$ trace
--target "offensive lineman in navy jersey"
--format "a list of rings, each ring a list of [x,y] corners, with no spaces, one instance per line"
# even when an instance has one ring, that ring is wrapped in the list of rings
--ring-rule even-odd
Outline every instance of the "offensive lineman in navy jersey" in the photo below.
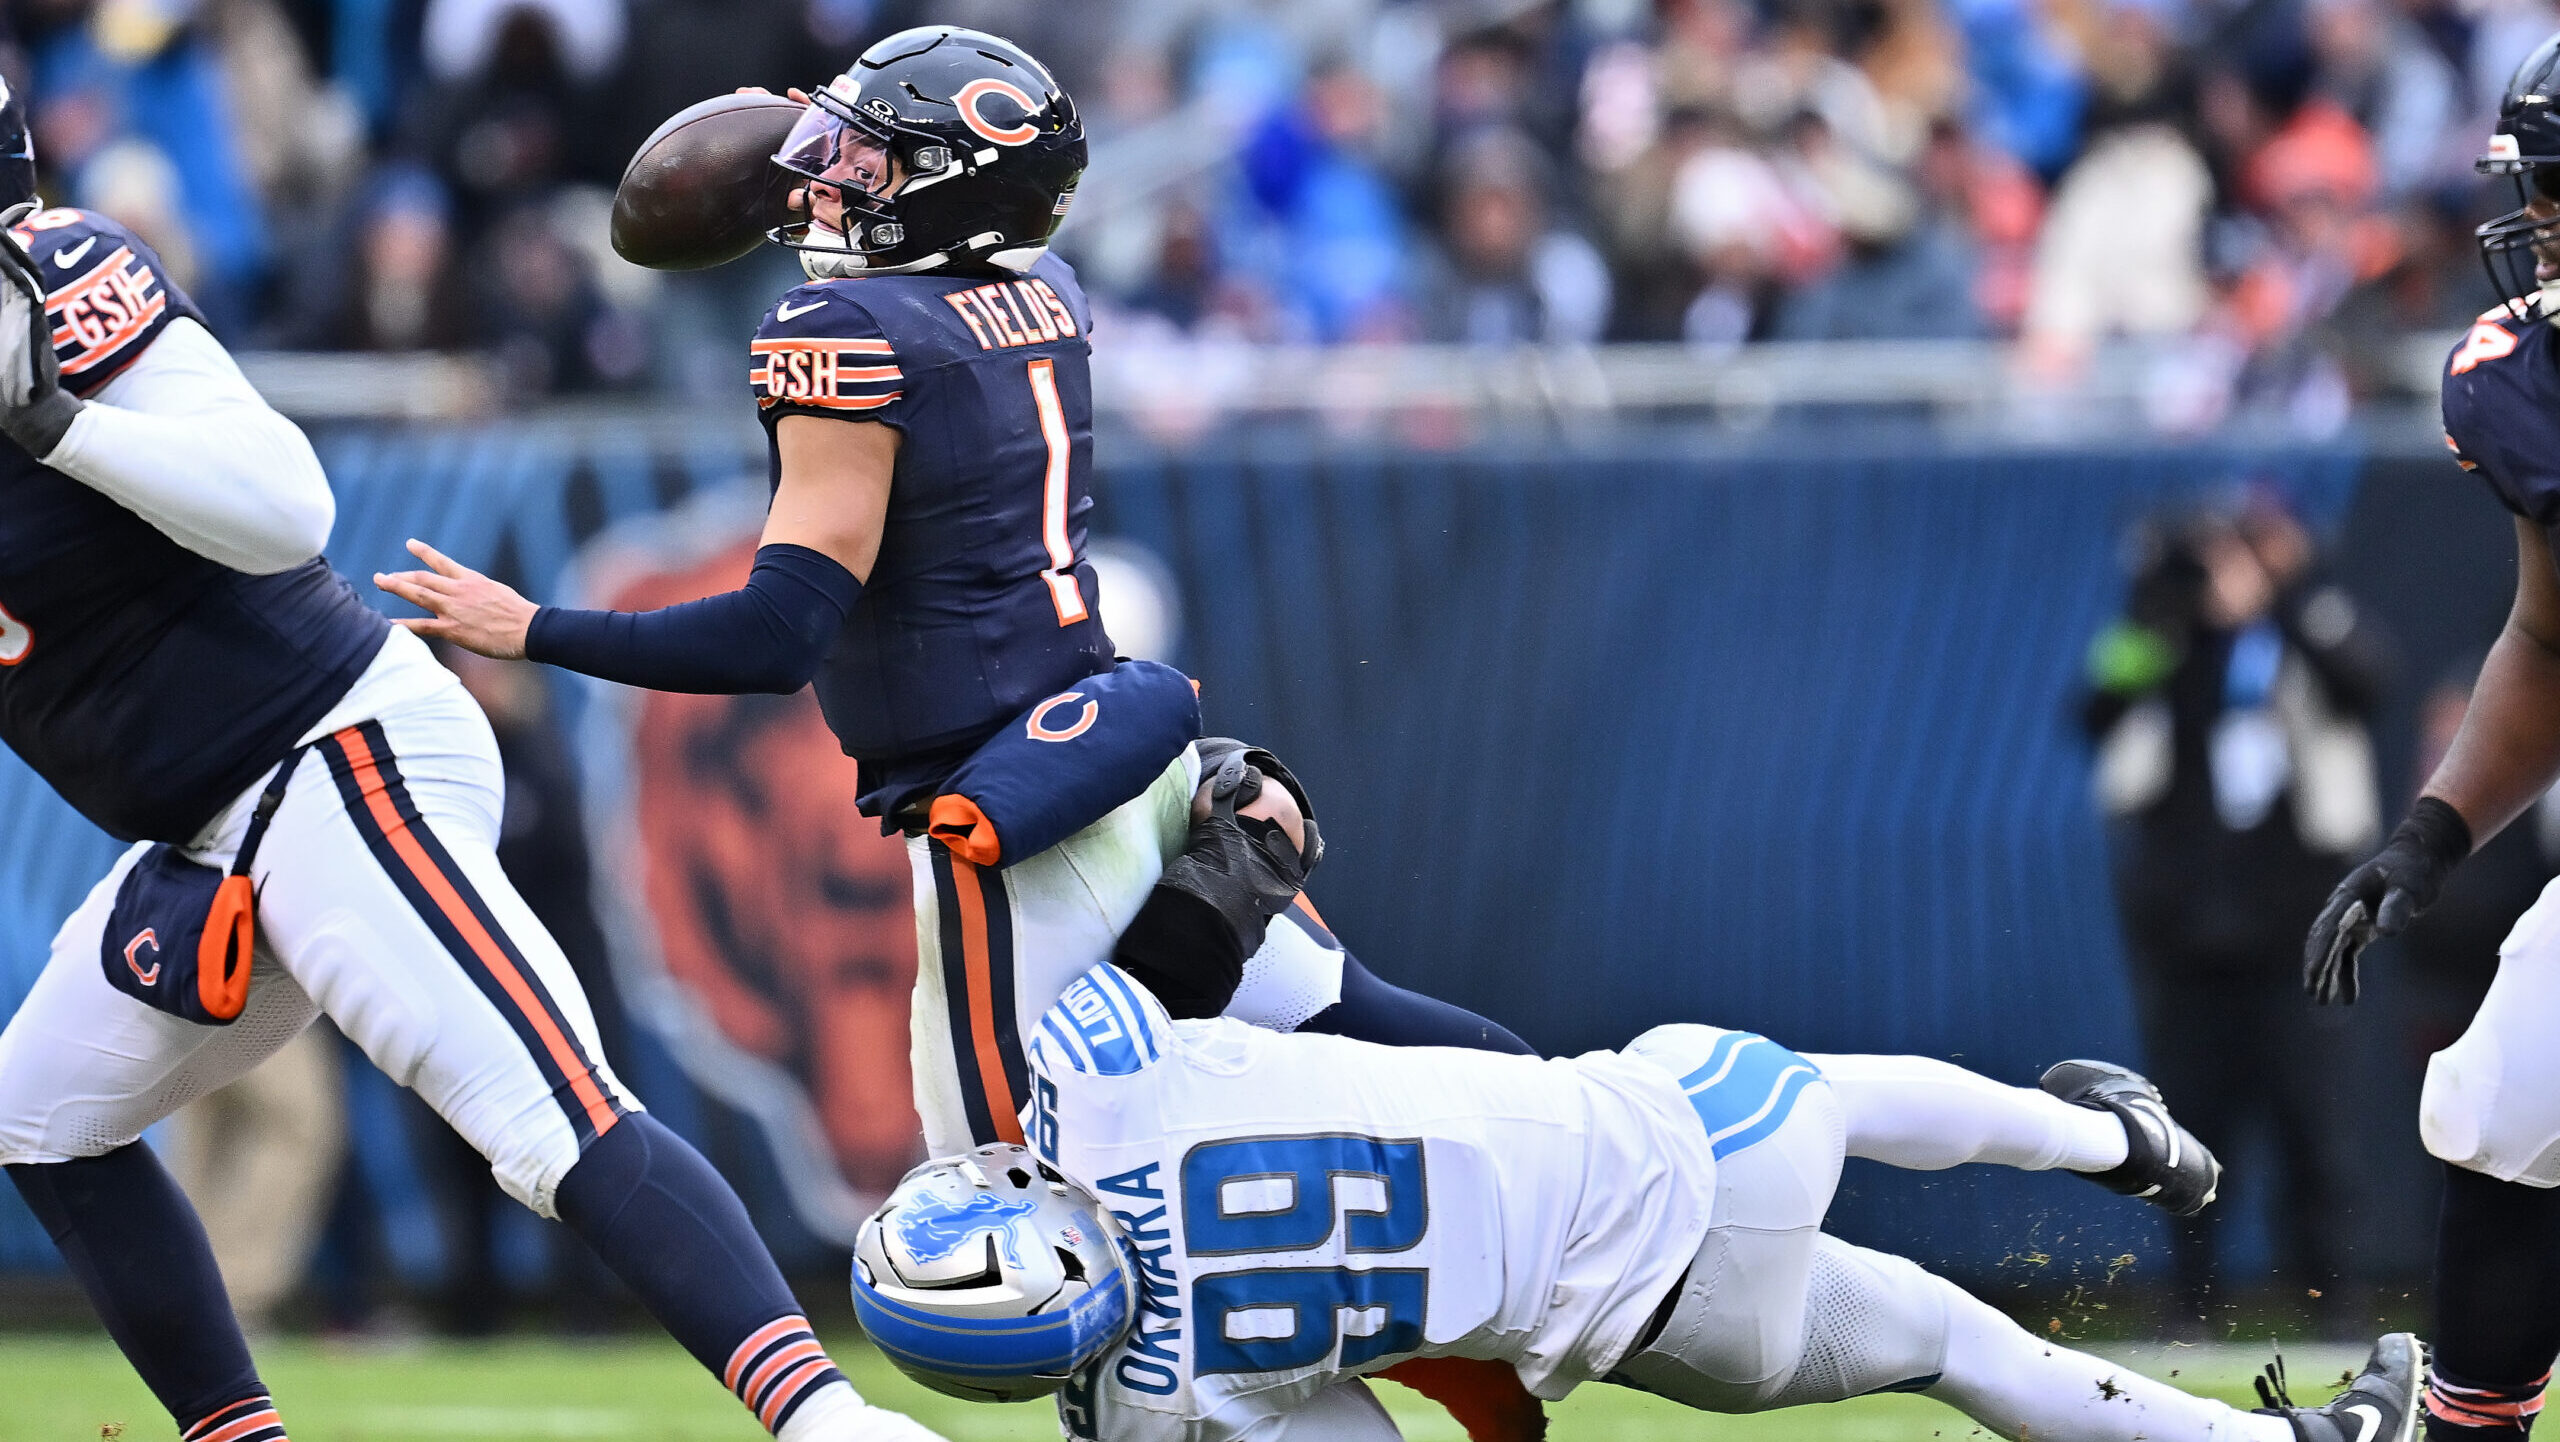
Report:
[[[414,1089],[484,1154],[511,1195],[577,1230],[671,1331],[785,1442],[933,1442],[928,1429],[863,1403],[820,1347],[732,1191],[689,1146],[641,1110],[608,1069],[576,977],[496,863],[503,780],[488,723],[452,675],[370,609],[321,560],[335,505],[310,443],[251,388],[148,245],[114,221],[82,210],[38,210],[23,105],[0,89],[0,381],[0,737],[90,821],[133,844],[56,934],[48,966],[0,1036],[0,1163],[186,1442],[284,1442],[286,1428],[249,1355],[197,1216],[139,1136],[178,1107],[250,1070],[325,1011],[385,1072]]]
[[[2513,515],[2518,554],[2517,594],[2456,740],[2387,846],[2340,883],[2306,942],[2306,983],[2323,1002],[2355,1001],[2358,954],[2374,936],[2395,934],[2434,900],[2450,870],[2560,780],[2560,585],[2553,530],[2560,522],[2560,159],[2560,34],[2523,61],[2510,82],[2480,171],[2513,177],[2522,205],[2477,230],[2482,252],[2505,303],[2481,316],[2448,358],[2441,399],[2447,442],[2460,466],[2482,479]],[[2560,1023],[2560,886],[2546,891],[2506,938],[2494,980],[2465,1035],[2430,1060],[2422,1098],[2420,1129],[2428,1151],[2446,1163],[2437,1259],[2433,1365],[2427,1382],[2427,1436],[2437,1442],[2522,1438],[2540,1409],[2560,1337],[2560,1055],[2551,1044]]]

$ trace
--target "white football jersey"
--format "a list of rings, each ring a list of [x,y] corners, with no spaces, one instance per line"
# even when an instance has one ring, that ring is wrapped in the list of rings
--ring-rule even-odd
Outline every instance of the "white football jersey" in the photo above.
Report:
[[[1300,1404],[1346,1374],[1374,1372],[1410,1355],[1457,1355],[1512,1363],[1532,1393],[1557,1398],[1616,1364],[1696,1251],[1707,1229],[1717,1165],[1705,1130],[1675,1077],[1649,1062],[1608,1051],[1554,1060],[1445,1048],[1393,1048],[1322,1034],[1280,1034],[1228,1019],[1172,1022],[1144,987],[1106,963],[1071,984],[1031,1038],[1026,1132],[1034,1151],[1110,1209],[1137,1253],[1142,1299],[1137,1325],[1123,1344],[1060,1395],[1069,1436],[1144,1441],[1233,1437]]]

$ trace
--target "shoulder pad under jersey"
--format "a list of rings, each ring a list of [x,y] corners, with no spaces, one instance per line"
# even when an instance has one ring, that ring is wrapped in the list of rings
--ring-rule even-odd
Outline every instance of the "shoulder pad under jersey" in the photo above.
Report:
[[[47,304],[63,385],[76,395],[91,396],[142,352],[179,316],[204,320],[192,302],[168,278],[165,264],[146,242],[119,222],[94,212],[69,207],[38,211],[12,228],[12,234],[26,247],[48,290]]]
[[[783,413],[799,412],[851,419],[894,421],[905,378],[894,344],[863,307],[852,302],[841,282],[821,281],[801,285],[786,293],[764,315],[752,340],[750,382],[760,410],[769,419]]]
[[[2481,316],[2451,352],[2445,370],[2441,402],[2447,442],[2461,466],[2482,477],[2510,510],[2542,525],[2560,524],[2560,354],[2554,351],[2560,339],[2538,313],[2520,320],[2504,305]]]

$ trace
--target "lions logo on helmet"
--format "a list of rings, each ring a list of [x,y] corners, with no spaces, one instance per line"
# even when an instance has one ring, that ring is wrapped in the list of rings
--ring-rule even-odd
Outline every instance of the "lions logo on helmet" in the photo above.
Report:
[[[868,1336],[895,1365],[926,1387],[970,1400],[1019,1401],[1055,1392],[1073,1372],[1118,1343],[1135,1319],[1137,1285],[1107,1212],[1038,1163],[1023,1146],[998,1145],[921,1166],[907,1176],[858,1234],[851,1283],[856,1312]]]
[[[1087,159],[1084,129],[1072,100],[1034,57],[1001,38],[957,27],[927,26],[898,33],[871,46],[847,72],[820,89],[772,161],[842,202],[842,220],[833,226],[815,220],[775,230],[768,238],[799,252],[811,279],[917,272],[982,263],[1021,271],[1037,261],[1064,214]]]
[[[1000,1244],[1007,1264],[1020,1269],[1017,1220],[1030,1216],[1037,1208],[1030,1200],[1009,1201],[987,1192],[974,1193],[965,1201],[956,1203],[937,1191],[918,1195],[912,1205],[895,1215],[894,1224],[909,1256],[920,1262],[942,1261],[955,1255],[964,1244],[984,1235],[991,1249]]]

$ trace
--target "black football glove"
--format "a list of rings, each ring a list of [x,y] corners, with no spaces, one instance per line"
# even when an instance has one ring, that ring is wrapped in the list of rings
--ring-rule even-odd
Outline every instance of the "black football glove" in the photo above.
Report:
[[[1312,813],[1294,777],[1268,752],[1213,738],[1200,743],[1211,814],[1191,826],[1184,850],[1169,862],[1145,903],[1115,944],[1113,961],[1152,991],[1174,1019],[1213,1017],[1223,1012],[1241,981],[1245,962],[1262,944],[1270,921],[1294,903],[1322,849]],[[1266,781],[1282,784],[1299,801],[1305,824],[1303,853],[1277,821],[1236,814],[1258,797]]]
[[[2334,890],[2311,929],[2305,948],[2304,981],[2307,991],[2321,1004],[2353,1004],[2359,995],[2358,958],[2375,936],[2395,936],[2437,898],[2446,877],[2473,849],[2468,824],[2452,806],[2437,797],[2422,796],[2379,853],[2350,872]]]
[[[8,227],[17,224],[35,208],[29,201],[0,212],[0,430],[38,461],[53,454],[84,403],[62,389],[46,303],[46,287],[31,255]]]

